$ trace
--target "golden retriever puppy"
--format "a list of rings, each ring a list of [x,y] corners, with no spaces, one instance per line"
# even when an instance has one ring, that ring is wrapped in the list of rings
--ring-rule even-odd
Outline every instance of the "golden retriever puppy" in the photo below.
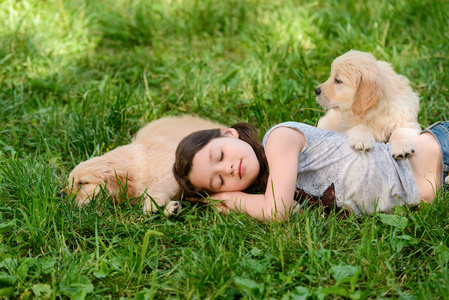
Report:
[[[352,147],[359,150],[368,151],[374,147],[375,141],[384,142],[390,142],[392,156],[397,159],[406,158],[415,151],[414,137],[420,133],[421,128],[417,121],[417,114],[419,110],[419,97],[412,90],[406,77],[396,73],[389,63],[377,60],[369,53],[352,50],[332,61],[330,78],[315,89],[317,100],[322,107],[330,110],[319,121],[317,127],[341,132],[347,136]]]
[[[214,128],[222,128],[226,126],[211,121],[191,116],[183,116],[181,117],[167,117],[151,122],[137,132],[135,139],[128,145],[121,146],[100,156],[92,158],[81,163],[73,169],[69,176],[68,185],[65,190],[66,194],[76,194],[75,201],[80,206],[88,204],[94,196],[98,195],[102,188],[111,196],[115,203],[120,204],[126,196],[135,204],[143,195],[143,212],[148,213],[157,210],[156,206],[166,206],[164,213],[169,216],[177,213],[181,207],[179,201],[171,201],[174,197],[179,196],[180,188],[171,170],[175,160],[176,147],[183,137],[195,131]]]

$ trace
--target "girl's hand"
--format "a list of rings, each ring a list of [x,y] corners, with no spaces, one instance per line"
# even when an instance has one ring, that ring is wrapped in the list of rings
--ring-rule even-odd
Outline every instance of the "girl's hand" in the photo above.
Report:
[[[215,206],[217,210],[220,214],[227,214],[231,212],[231,209],[227,207],[221,203],[216,203]]]
[[[239,213],[247,213],[246,202],[251,202],[253,206],[259,206],[261,199],[265,196],[261,194],[248,194],[241,192],[235,191],[237,192],[222,192],[210,195],[210,199],[218,200],[217,204],[217,208],[219,208],[223,211],[228,212],[232,210]]]
[[[230,209],[235,209],[235,194],[234,196],[232,192],[219,192],[221,193],[212,194],[210,197],[210,198],[215,200],[219,200],[220,207]]]
[[[209,203],[211,202],[207,199],[220,200],[212,203],[216,204],[215,205],[219,213],[225,214],[230,212],[232,210],[228,207],[227,207],[223,200],[225,200],[226,195],[222,195],[226,193],[225,192],[219,193],[211,195],[207,198],[202,198],[188,197],[186,200],[193,202],[198,202]]]

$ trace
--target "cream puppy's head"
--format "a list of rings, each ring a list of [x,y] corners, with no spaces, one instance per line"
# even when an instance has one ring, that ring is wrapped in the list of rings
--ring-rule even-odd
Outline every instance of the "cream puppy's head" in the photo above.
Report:
[[[382,71],[378,65],[378,61],[369,53],[352,50],[332,61],[330,78],[315,89],[317,100],[323,108],[328,109],[339,107],[342,111],[351,111],[356,116],[360,116],[364,114],[367,109],[376,104],[385,97],[388,88],[382,76]]]

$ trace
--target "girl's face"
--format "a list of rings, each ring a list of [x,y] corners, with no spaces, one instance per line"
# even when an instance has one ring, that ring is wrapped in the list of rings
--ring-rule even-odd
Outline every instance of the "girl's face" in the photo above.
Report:
[[[237,131],[232,128],[222,130],[222,136],[213,139],[196,154],[193,159],[191,171],[189,175],[190,182],[196,187],[211,192],[242,191],[248,188],[256,179],[260,170],[260,166],[256,155],[252,147],[247,143],[239,139]]]

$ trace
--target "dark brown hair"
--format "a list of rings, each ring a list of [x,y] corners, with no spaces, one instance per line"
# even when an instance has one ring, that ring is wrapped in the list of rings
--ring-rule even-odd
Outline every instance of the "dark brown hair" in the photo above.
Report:
[[[175,178],[182,188],[184,197],[194,197],[198,198],[206,196],[203,194],[209,191],[197,188],[193,186],[188,177],[192,167],[192,162],[195,155],[199,151],[211,141],[211,140],[222,136],[220,129],[210,129],[208,130],[202,130],[190,134],[183,139],[178,146],[175,155],[176,159],[173,167],[173,171]],[[259,174],[255,181],[246,191],[265,191],[266,183],[268,176],[268,164],[266,158],[264,149],[260,141],[256,130],[254,126],[245,122],[241,122],[230,127],[237,130],[240,139],[248,143],[253,149],[259,162],[260,168]]]

